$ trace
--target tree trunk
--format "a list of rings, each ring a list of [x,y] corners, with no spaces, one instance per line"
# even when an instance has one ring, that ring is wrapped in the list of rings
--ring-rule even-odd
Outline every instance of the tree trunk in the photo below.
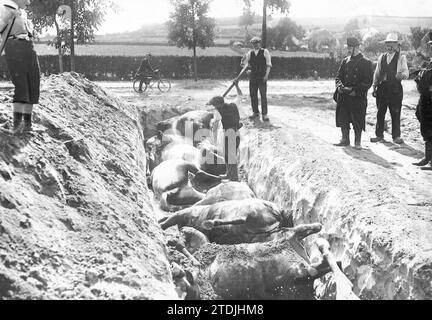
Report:
[[[71,46],[70,51],[71,49],[70,63],[71,67],[71,71],[75,71],[75,47],[74,38],[75,30],[74,26],[75,20],[75,0],[72,0],[70,1],[71,5],[71,29],[70,33],[71,41]]]
[[[194,44],[193,52],[194,58],[193,56],[194,64],[194,74],[195,82],[199,81],[198,80],[198,74],[197,61],[196,48],[196,44]]]
[[[63,73],[64,72],[63,63],[63,57],[61,45],[62,40],[60,36],[60,29],[58,23],[56,19],[56,14],[54,15],[54,19],[57,35],[57,44],[58,48],[59,66],[59,73]]]
[[[263,15],[262,32],[262,47],[265,48],[267,47],[267,0],[264,0],[263,9]]]

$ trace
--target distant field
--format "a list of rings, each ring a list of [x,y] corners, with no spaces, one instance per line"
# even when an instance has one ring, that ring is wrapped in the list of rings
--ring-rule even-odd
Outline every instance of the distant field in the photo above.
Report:
[[[76,47],[76,55],[115,56],[142,56],[148,53],[157,56],[192,56],[192,50],[178,48],[173,46],[163,46],[127,45],[90,45],[86,46],[80,45]],[[197,56],[240,56],[240,54],[227,47],[211,47],[204,50],[200,49],[197,49]],[[271,51],[272,57],[311,57],[320,58],[327,57],[327,54],[308,52],[295,52],[275,51]],[[35,48],[39,55],[57,55],[57,50],[52,47],[45,44],[35,44]]]
[[[76,47],[76,54],[79,55],[113,56],[142,56],[148,53],[157,56],[192,56],[192,50],[184,49],[171,46],[153,46],[131,45],[92,45],[84,46],[80,45]],[[202,56],[237,56],[239,55],[228,47],[212,47],[204,50],[197,48],[197,55]],[[35,48],[39,55],[56,55],[58,50],[45,44],[36,44]]]

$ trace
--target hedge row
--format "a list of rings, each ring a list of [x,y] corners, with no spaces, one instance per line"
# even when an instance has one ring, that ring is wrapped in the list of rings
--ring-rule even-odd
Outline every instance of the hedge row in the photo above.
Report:
[[[96,81],[111,80],[131,80],[141,61],[141,57],[103,56],[76,56],[76,71],[85,75],[88,79]],[[282,57],[274,57],[272,60],[273,66],[271,74],[271,78],[282,79],[305,78],[312,76],[315,70],[322,77],[333,77],[337,70],[337,63],[334,59],[326,58],[292,57],[288,58]],[[204,56],[198,58],[198,74],[201,79],[219,79],[234,78],[241,69],[240,64],[241,57],[235,56],[220,56],[212,57]],[[163,75],[172,79],[189,79],[193,77],[193,58],[181,56],[159,56],[152,58],[152,66],[161,70]],[[39,59],[42,73],[46,75],[54,74],[59,72],[57,56],[40,56]],[[8,75],[4,57],[0,57],[0,75],[3,79],[8,78]],[[70,56],[64,56],[65,70],[70,70]]]

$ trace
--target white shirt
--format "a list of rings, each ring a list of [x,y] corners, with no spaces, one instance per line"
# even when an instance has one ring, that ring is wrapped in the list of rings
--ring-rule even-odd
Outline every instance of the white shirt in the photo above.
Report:
[[[243,65],[249,64],[252,52],[256,52],[255,53],[256,56],[259,52],[259,50],[264,50],[264,56],[266,60],[266,63],[267,67],[272,67],[272,63],[270,54],[268,49],[267,49],[261,48],[263,49],[254,50],[250,50],[246,55],[243,61],[242,62]]]
[[[386,55],[387,63],[390,64],[395,54],[395,53],[391,54],[385,53],[379,57],[375,71],[374,76],[373,86],[377,86],[381,80],[387,80],[385,78],[381,79],[381,62],[384,55]],[[397,65],[397,73],[401,74],[402,75],[402,79],[405,80],[409,78],[409,70],[407,62],[407,59],[405,55],[400,54],[399,57]]]
[[[393,59],[394,55],[395,57],[396,52],[394,52],[391,54],[387,53],[387,64],[390,64]]]

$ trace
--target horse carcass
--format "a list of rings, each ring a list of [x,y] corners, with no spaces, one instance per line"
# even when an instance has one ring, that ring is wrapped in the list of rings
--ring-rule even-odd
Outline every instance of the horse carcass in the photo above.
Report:
[[[157,167],[154,170],[152,174],[152,185],[155,197],[156,200],[160,200],[160,206],[162,210],[171,211],[179,207],[192,205],[203,199],[205,195],[199,192],[193,188],[190,182],[197,180],[198,182],[205,181],[210,181],[215,184],[220,182],[220,178],[215,176],[210,175],[200,170],[200,169],[196,164],[182,160],[169,160],[162,163]],[[191,175],[192,177],[191,181],[188,180]]]
[[[233,244],[259,242],[268,241],[272,239],[274,233],[284,227],[288,227],[292,226],[292,222],[291,215],[281,210],[273,203],[257,199],[247,199],[245,200],[239,200],[227,201],[205,206],[196,206],[182,210],[173,215],[161,221],[161,228],[165,230],[170,227],[177,225],[180,230],[183,227],[192,227],[205,234],[212,243],[225,244]]]
[[[201,248],[195,255],[197,259],[205,264],[209,279],[216,294],[225,299],[270,299],[303,300],[314,299],[314,291],[313,284],[315,280],[332,271],[325,259],[315,264],[311,264],[302,257],[306,254],[298,251],[300,242],[308,236],[321,231],[321,224],[312,224],[310,225],[302,225],[292,229],[284,229],[271,242],[234,245],[207,245]]]

